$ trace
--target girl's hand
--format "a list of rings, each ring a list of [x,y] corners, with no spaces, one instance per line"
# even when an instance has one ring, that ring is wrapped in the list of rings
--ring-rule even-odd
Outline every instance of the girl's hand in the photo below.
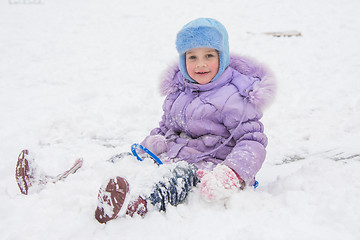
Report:
[[[149,149],[152,152],[156,155],[160,155],[162,153],[166,151],[167,147],[166,140],[164,136],[160,135],[150,135],[152,136],[148,136],[142,143],[142,145]]]
[[[200,170],[197,171],[197,174],[200,180],[200,184],[199,186],[200,192],[204,199],[209,202],[218,200],[230,197],[232,193],[236,192],[241,186],[242,179],[231,169],[225,165],[219,164],[212,171]]]

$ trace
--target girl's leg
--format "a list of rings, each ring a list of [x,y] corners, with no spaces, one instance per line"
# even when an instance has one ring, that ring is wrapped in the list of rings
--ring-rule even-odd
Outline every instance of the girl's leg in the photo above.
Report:
[[[166,205],[169,204],[173,206],[176,206],[184,201],[191,190],[199,181],[196,173],[197,169],[194,165],[182,162],[172,170],[170,177],[154,185],[153,191],[150,195],[148,199],[151,204],[155,206],[158,210],[162,211],[166,211]]]
[[[169,176],[165,177],[163,181],[159,182],[154,185],[152,193],[147,197],[143,196],[139,196],[135,201],[131,201],[127,206],[126,215],[132,216],[136,214],[144,217],[148,210],[147,203],[151,204],[160,211],[166,211],[166,205],[169,204],[173,206],[176,206],[184,201],[191,190],[198,183],[198,179],[196,173],[197,168],[193,165],[181,162],[172,170]],[[104,223],[117,217],[118,214],[124,206],[125,200],[128,194],[129,189],[129,185],[125,179],[120,177],[113,178],[115,179],[110,179],[108,183],[100,188],[98,196],[98,205],[95,213],[95,217],[100,223]]]
[[[45,185],[49,182],[56,183],[56,182],[64,179],[70,175],[74,173],[82,166],[83,160],[82,158],[77,159],[72,167],[68,170],[60,174],[55,177],[47,175],[40,167],[36,164],[34,156],[31,154],[29,150],[23,150],[19,155],[16,166],[15,177],[21,193],[26,195],[32,192],[37,192],[43,189]]]

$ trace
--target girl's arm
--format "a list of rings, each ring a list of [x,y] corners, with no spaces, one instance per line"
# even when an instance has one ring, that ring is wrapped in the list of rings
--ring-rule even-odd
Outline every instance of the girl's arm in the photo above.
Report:
[[[165,135],[169,130],[165,123],[166,123],[166,116],[168,111],[170,111],[170,107],[176,96],[175,94],[171,94],[166,97],[166,98],[163,105],[163,109],[164,113],[163,114],[162,119],[159,123],[159,127],[156,128],[151,131],[149,136],[148,136],[140,143],[154,153],[155,155],[159,155],[167,150],[167,147],[165,139]]]
[[[164,124],[165,120],[165,116],[163,115],[162,119],[159,124],[159,127],[154,129],[150,132],[150,135],[145,138],[140,144],[144,146],[154,153],[156,155],[158,155],[166,151],[167,149],[166,141],[164,136],[166,132],[167,129]]]
[[[223,113],[225,117],[224,124],[227,128],[229,132],[233,134],[236,144],[231,152],[224,161],[223,164],[234,170],[246,184],[251,185],[254,183],[255,176],[260,169],[264,161],[266,154],[267,138],[265,134],[263,125],[259,120],[262,115],[251,103],[245,103],[242,107],[238,106],[235,108],[232,106],[225,106]],[[242,123],[239,122],[243,119]]]

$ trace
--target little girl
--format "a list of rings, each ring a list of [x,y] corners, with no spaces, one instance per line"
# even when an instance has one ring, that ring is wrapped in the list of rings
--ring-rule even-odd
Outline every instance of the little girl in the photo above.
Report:
[[[99,222],[104,223],[116,217],[123,208],[130,217],[136,214],[144,216],[150,206],[154,206],[159,210],[165,210],[168,203],[174,206],[184,201],[188,193],[194,186],[198,185],[202,197],[209,202],[228,197],[235,191],[254,185],[256,175],[263,163],[266,154],[267,138],[265,134],[263,125],[260,121],[264,107],[273,99],[275,88],[274,77],[265,67],[248,58],[229,54],[228,34],[224,26],[216,20],[207,18],[200,18],[188,23],[178,32],[176,40],[176,47],[179,54],[179,64],[167,71],[161,85],[161,93],[166,96],[163,106],[164,113],[158,127],[152,130],[149,136],[145,138],[141,144],[158,156],[165,163],[173,163],[175,167],[170,172],[161,182],[154,184],[152,193],[147,196],[140,196],[134,200],[127,200],[130,185],[124,178],[116,177],[100,188],[98,198],[98,206],[95,212],[95,217]]]
[[[250,59],[229,54],[228,34],[224,26],[219,22],[213,19],[199,18],[185,25],[177,34],[176,47],[179,54],[179,64],[167,71],[161,86],[161,91],[166,97],[163,107],[164,114],[160,123],[141,144],[157,155],[165,162],[178,162],[177,167],[172,171],[172,175],[154,186],[153,193],[148,196],[143,196],[128,205],[128,214],[132,215],[136,212],[143,216],[147,210],[147,202],[161,210],[165,210],[167,203],[175,206],[183,201],[192,187],[199,183],[200,192],[205,200],[212,201],[227,197],[233,192],[246,186],[254,185],[256,174],[262,166],[266,153],[267,138],[264,133],[264,127],[260,121],[264,107],[270,102],[274,95],[275,87],[273,75],[266,69]],[[128,183],[124,179],[117,177],[101,188],[99,194],[99,203],[95,216],[102,223],[114,218],[121,208],[128,190]],[[110,206],[110,216],[103,211]]]

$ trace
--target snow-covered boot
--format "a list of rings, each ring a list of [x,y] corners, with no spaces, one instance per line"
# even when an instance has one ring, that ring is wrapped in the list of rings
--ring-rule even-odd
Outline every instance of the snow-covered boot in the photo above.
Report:
[[[34,160],[34,157],[30,154],[29,150],[26,149],[21,151],[18,158],[16,168],[15,176],[17,184],[22,194],[28,195],[30,187],[33,188],[37,188],[37,190],[41,189],[45,186],[48,181],[47,177],[37,165]]]
[[[135,213],[140,216],[143,217],[145,216],[148,211],[147,206],[147,202],[143,197],[139,196],[135,201],[130,202],[127,208],[126,215],[128,215],[131,217],[133,217]]]
[[[15,175],[16,181],[22,194],[28,195],[28,194],[41,191],[45,186],[48,182],[55,183],[66,178],[71,174],[75,173],[82,166],[83,162],[82,158],[77,159],[72,167],[68,170],[54,177],[47,174],[36,164],[34,156],[29,150],[26,149],[21,151],[18,158],[16,168]]]
[[[146,197],[139,196],[136,200],[130,202],[127,207],[126,214],[132,217],[136,214],[144,217],[148,211],[148,207],[147,206],[148,202],[160,211],[166,211],[166,205],[169,204],[173,206],[176,206],[184,201],[191,190],[199,181],[196,174],[197,169],[194,165],[181,162],[175,168],[171,170],[169,175],[159,182],[154,185],[152,193]],[[129,184],[124,178],[116,177],[115,179],[111,179],[108,183],[100,188],[98,196],[98,205],[95,214],[95,218],[101,223],[105,223],[117,217],[120,211],[123,206],[129,190]]]
[[[101,186],[98,195],[98,203],[97,208],[95,211],[95,218],[101,223],[105,223],[117,217],[120,211],[123,207],[129,192],[129,184],[125,178],[119,177],[115,177],[117,178],[110,179],[106,185],[105,184]],[[140,216],[144,217],[148,210],[147,207],[147,201],[140,196],[135,200],[130,202],[127,207],[126,214],[132,217],[136,214]]]
[[[97,208],[95,212],[95,218],[101,223],[105,223],[115,218],[116,218],[124,203],[128,192],[129,192],[129,185],[125,178],[117,177],[109,180],[106,185],[101,185],[98,195],[98,203]]]

